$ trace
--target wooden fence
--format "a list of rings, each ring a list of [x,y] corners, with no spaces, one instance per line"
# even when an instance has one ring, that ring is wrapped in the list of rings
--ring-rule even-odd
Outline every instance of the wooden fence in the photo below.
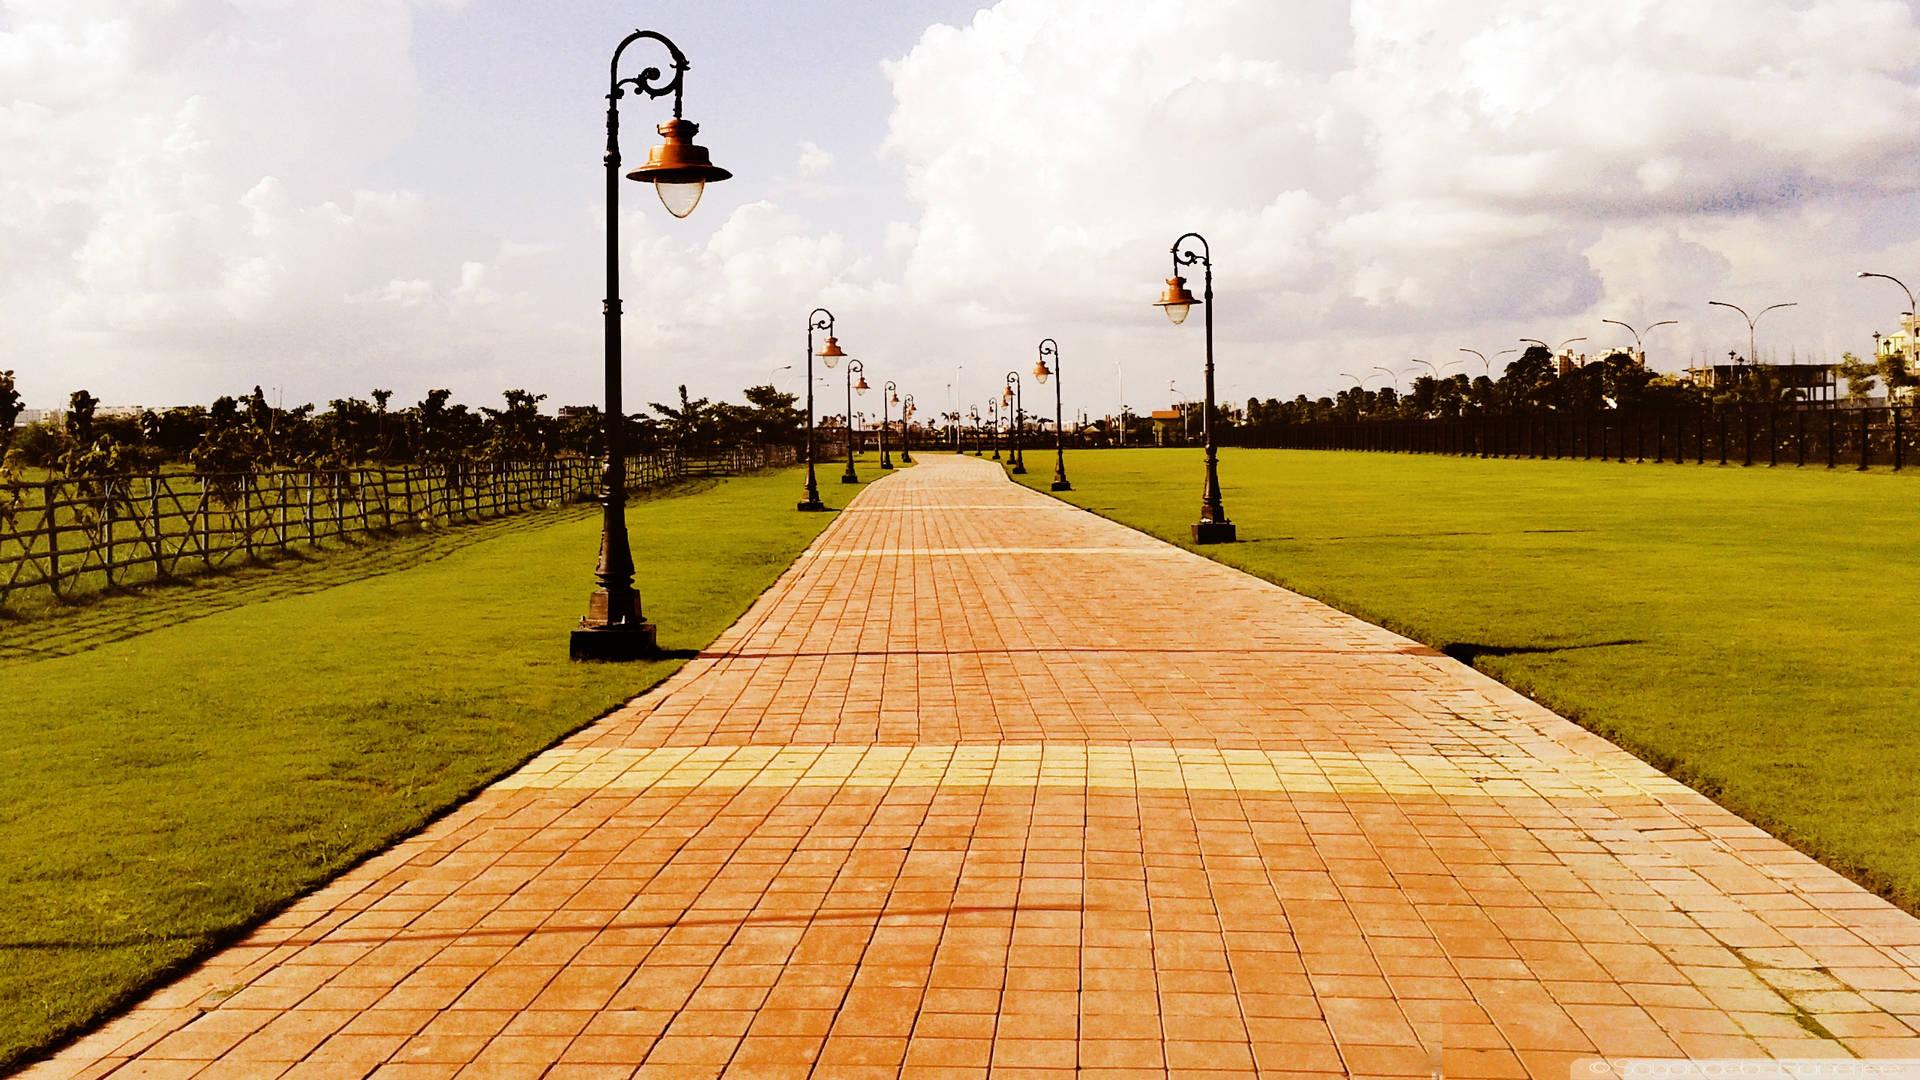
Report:
[[[58,597],[157,580],[180,578],[268,558],[294,547],[328,540],[475,521],[592,499],[599,487],[600,462],[581,458],[315,470],[277,470],[228,475],[150,474],[0,485],[0,607],[14,594],[36,591]],[[791,449],[753,447],[688,462],[672,451],[628,458],[628,486],[635,490],[690,475],[730,475],[792,460]]]

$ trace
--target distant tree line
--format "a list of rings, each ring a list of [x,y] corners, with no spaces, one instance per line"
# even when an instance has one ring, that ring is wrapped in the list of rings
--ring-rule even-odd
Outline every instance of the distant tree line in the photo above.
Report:
[[[367,398],[332,399],[324,412],[309,404],[283,409],[270,403],[259,386],[241,397],[221,396],[210,404],[102,416],[98,399],[86,390],[73,391],[62,419],[14,428],[22,410],[12,371],[0,371],[0,472],[11,473],[26,465],[73,477],[123,474],[183,465],[204,476],[279,468],[341,469],[364,464],[434,464],[572,456],[599,457],[604,447],[602,411],[594,407],[568,408],[552,416],[539,410],[545,396],[518,389],[504,391],[502,406],[473,408],[451,401],[451,391],[437,388],[409,407],[393,408],[391,390],[374,389]],[[625,416],[624,443],[634,453],[671,449],[699,457],[733,446],[791,444],[800,440],[803,420],[794,396],[767,385],[747,388],[745,405],[689,397],[683,384],[674,403],[649,403],[650,412]]]
[[[1403,395],[1390,386],[1372,391],[1358,386],[1315,400],[1302,395],[1290,401],[1249,399],[1244,415],[1225,419],[1228,427],[1241,423],[1257,427],[1333,421],[1439,419],[1544,413],[1585,413],[1613,409],[1685,409],[1712,406],[1778,405],[1799,400],[1804,390],[1788,382],[1778,366],[1735,364],[1740,376],[1717,388],[1701,387],[1685,377],[1656,373],[1621,351],[1561,373],[1552,352],[1536,345],[1529,348],[1497,378],[1460,374],[1442,378],[1422,374]],[[1891,389],[1911,388],[1920,382],[1900,353],[1865,362],[1848,353],[1834,367],[1834,373],[1848,382],[1848,397],[1862,400],[1882,381]]]

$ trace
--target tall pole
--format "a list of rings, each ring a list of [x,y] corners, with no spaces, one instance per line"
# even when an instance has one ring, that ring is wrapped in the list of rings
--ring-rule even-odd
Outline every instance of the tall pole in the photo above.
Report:
[[[1202,433],[1205,446],[1205,481],[1200,519],[1192,528],[1192,540],[1202,544],[1232,542],[1236,539],[1236,529],[1225,513],[1218,477],[1218,450],[1214,433],[1215,360],[1213,311],[1215,304],[1209,243],[1200,234],[1189,232],[1178,238],[1171,248],[1177,278],[1180,267],[1198,263],[1203,267],[1203,288],[1202,303],[1205,327],[1205,396],[1202,418]],[[1189,239],[1197,246],[1182,249]]]
[[[684,76],[689,66],[685,55],[668,39],[656,32],[636,30],[619,43],[611,57],[604,157],[607,210],[605,256],[606,295],[603,300],[603,360],[606,403],[604,445],[605,455],[601,475],[602,537],[594,574],[596,587],[590,595],[588,611],[570,637],[569,655],[576,660],[631,660],[656,653],[656,627],[644,619],[640,598],[634,583],[634,567],[626,524],[625,446],[623,437],[621,303],[619,273],[619,186],[621,164],[618,103],[627,86],[650,99],[673,94],[673,132],[691,134],[695,127],[681,119]],[[670,78],[657,67],[646,68],[640,76],[622,80],[619,75],[620,59],[629,46],[643,39],[658,42],[670,53]],[[725,179],[724,170],[708,169],[710,179]]]
[[[1011,464],[1010,472],[1014,474],[1025,474],[1021,429],[1024,416],[1019,375],[1018,371],[1009,371],[1006,378],[1007,388],[1006,400],[1011,404],[1009,457]]]
[[[816,330],[825,330],[830,338],[834,335],[834,316],[826,308],[815,308],[808,317],[807,354],[807,398],[805,434],[806,476],[804,498],[797,505],[798,511],[819,512],[826,509],[819,495],[815,466],[814,416],[815,412],[813,362],[815,352],[812,333]]]
[[[1056,472],[1049,488],[1054,491],[1071,491],[1071,485],[1067,479],[1064,468],[1064,429],[1062,421],[1062,388],[1059,356],[1057,343],[1050,336],[1039,343],[1038,349],[1041,359],[1035,375],[1044,379],[1047,368],[1047,358],[1051,357],[1053,361],[1051,374],[1056,388]]]
[[[889,422],[889,400],[895,396],[896,385],[894,381],[886,380],[881,389],[881,398],[883,410],[882,423],[879,430],[880,469],[885,470],[892,470],[894,466],[889,453],[886,437],[888,433]]]
[[[903,405],[901,417],[902,428],[901,435],[901,461],[906,464],[912,464],[909,421],[916,408],[914,396],[910,394],[903,399]]]
[[[1120,427],[1118,442],[1119,447],[1124,448],[1126,444],[1127,412],[1125,400],[1122,368],[1120,360],[1115,359],[1116,387],[1118,401]]]
[[[845,484],[859,483],[854,463],[855,443],[857,434],[852,406],[854,375],[861,374],[861,381],[864,387],[863,368],[862,362],[856,359],[849,359],[846,373],[846,420],[847,442],[847,466],[841,480]]]
[[[989,421],[992,434],[991,444],[992,448],[991,459],[996,461],[1001,460],[1000,441],[1000,410],[998,397],[989,398]]]

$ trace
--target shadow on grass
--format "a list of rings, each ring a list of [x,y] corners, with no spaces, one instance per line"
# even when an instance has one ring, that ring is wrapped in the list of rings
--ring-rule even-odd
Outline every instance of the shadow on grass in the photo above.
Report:
[[[291,548],[267,558],[120,589],[43,602],[29,609],[0,609],[0,660],[44,660],[72,655],[254,604],[325,591],[338,586],[431,564],[471,546],[505,536],[545,529],[558,523],[600,513],[593,503],[581,503],[476,522],[328,541],[312,547]],[[714,478],[693,478],[629,492],[629,505],[669,496],[696,494],[719,483]],[[695,651],[665,651],[664,658],[691,659]]]
[[[1483,657],[1503,657],[1517,655],[1549,654],[1568,651],[1645,644],[1642,639],[1622,639],[1609,641],[1553,646],[1505,646],[1466,642],[1454,642],[1443,646],[1440,651],[1452,659],[1471,666],[1477,666],[1476,662]]]

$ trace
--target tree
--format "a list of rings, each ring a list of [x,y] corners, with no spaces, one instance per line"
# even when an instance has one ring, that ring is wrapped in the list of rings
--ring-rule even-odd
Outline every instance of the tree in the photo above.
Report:
[[[796,406],[798,400],[796,395],[779,391],[773,385],[750,386],[743,392],[752,411],[748,420],[755,440],[762,443],[789,444],[797,443],[802,437],[805,417]]]
[[[66,420],[67,434],[77,443],[83,446],[89,445],[92,441],[93,421],[99,400],[82,388],[71,393],[69,403],[69,410]]]
[[[712,422],[710,401],[706,398],[690,399],[685,384],[678,386],[679,404],[678,408],[657,402],[649,403],[649,407],[661,416],[665,439],[684,454],[697,452],[706,449]]]
[[[16,389],[14,372],[10,370],[0,371],[0,458],[4,458],[12,443],[15,425],[24,409],[22,400]]]
[[[1847,381],[1847,399],[1858,402],[1866,400],[1871,394],[1880,375],[1879,367],[1876,363],[1862,360],[1849,351],[1843,353],[1835,368],[1835,375]]]
[[[537,406],[547,395],[534,395],[523,389],[513,389],[502,392],[507,408],[501,409],[482,408],[481,412],[486,416],[488,432],[485,447],[487,455],[497,459],[529,457],[547,451],[551,432]]]

